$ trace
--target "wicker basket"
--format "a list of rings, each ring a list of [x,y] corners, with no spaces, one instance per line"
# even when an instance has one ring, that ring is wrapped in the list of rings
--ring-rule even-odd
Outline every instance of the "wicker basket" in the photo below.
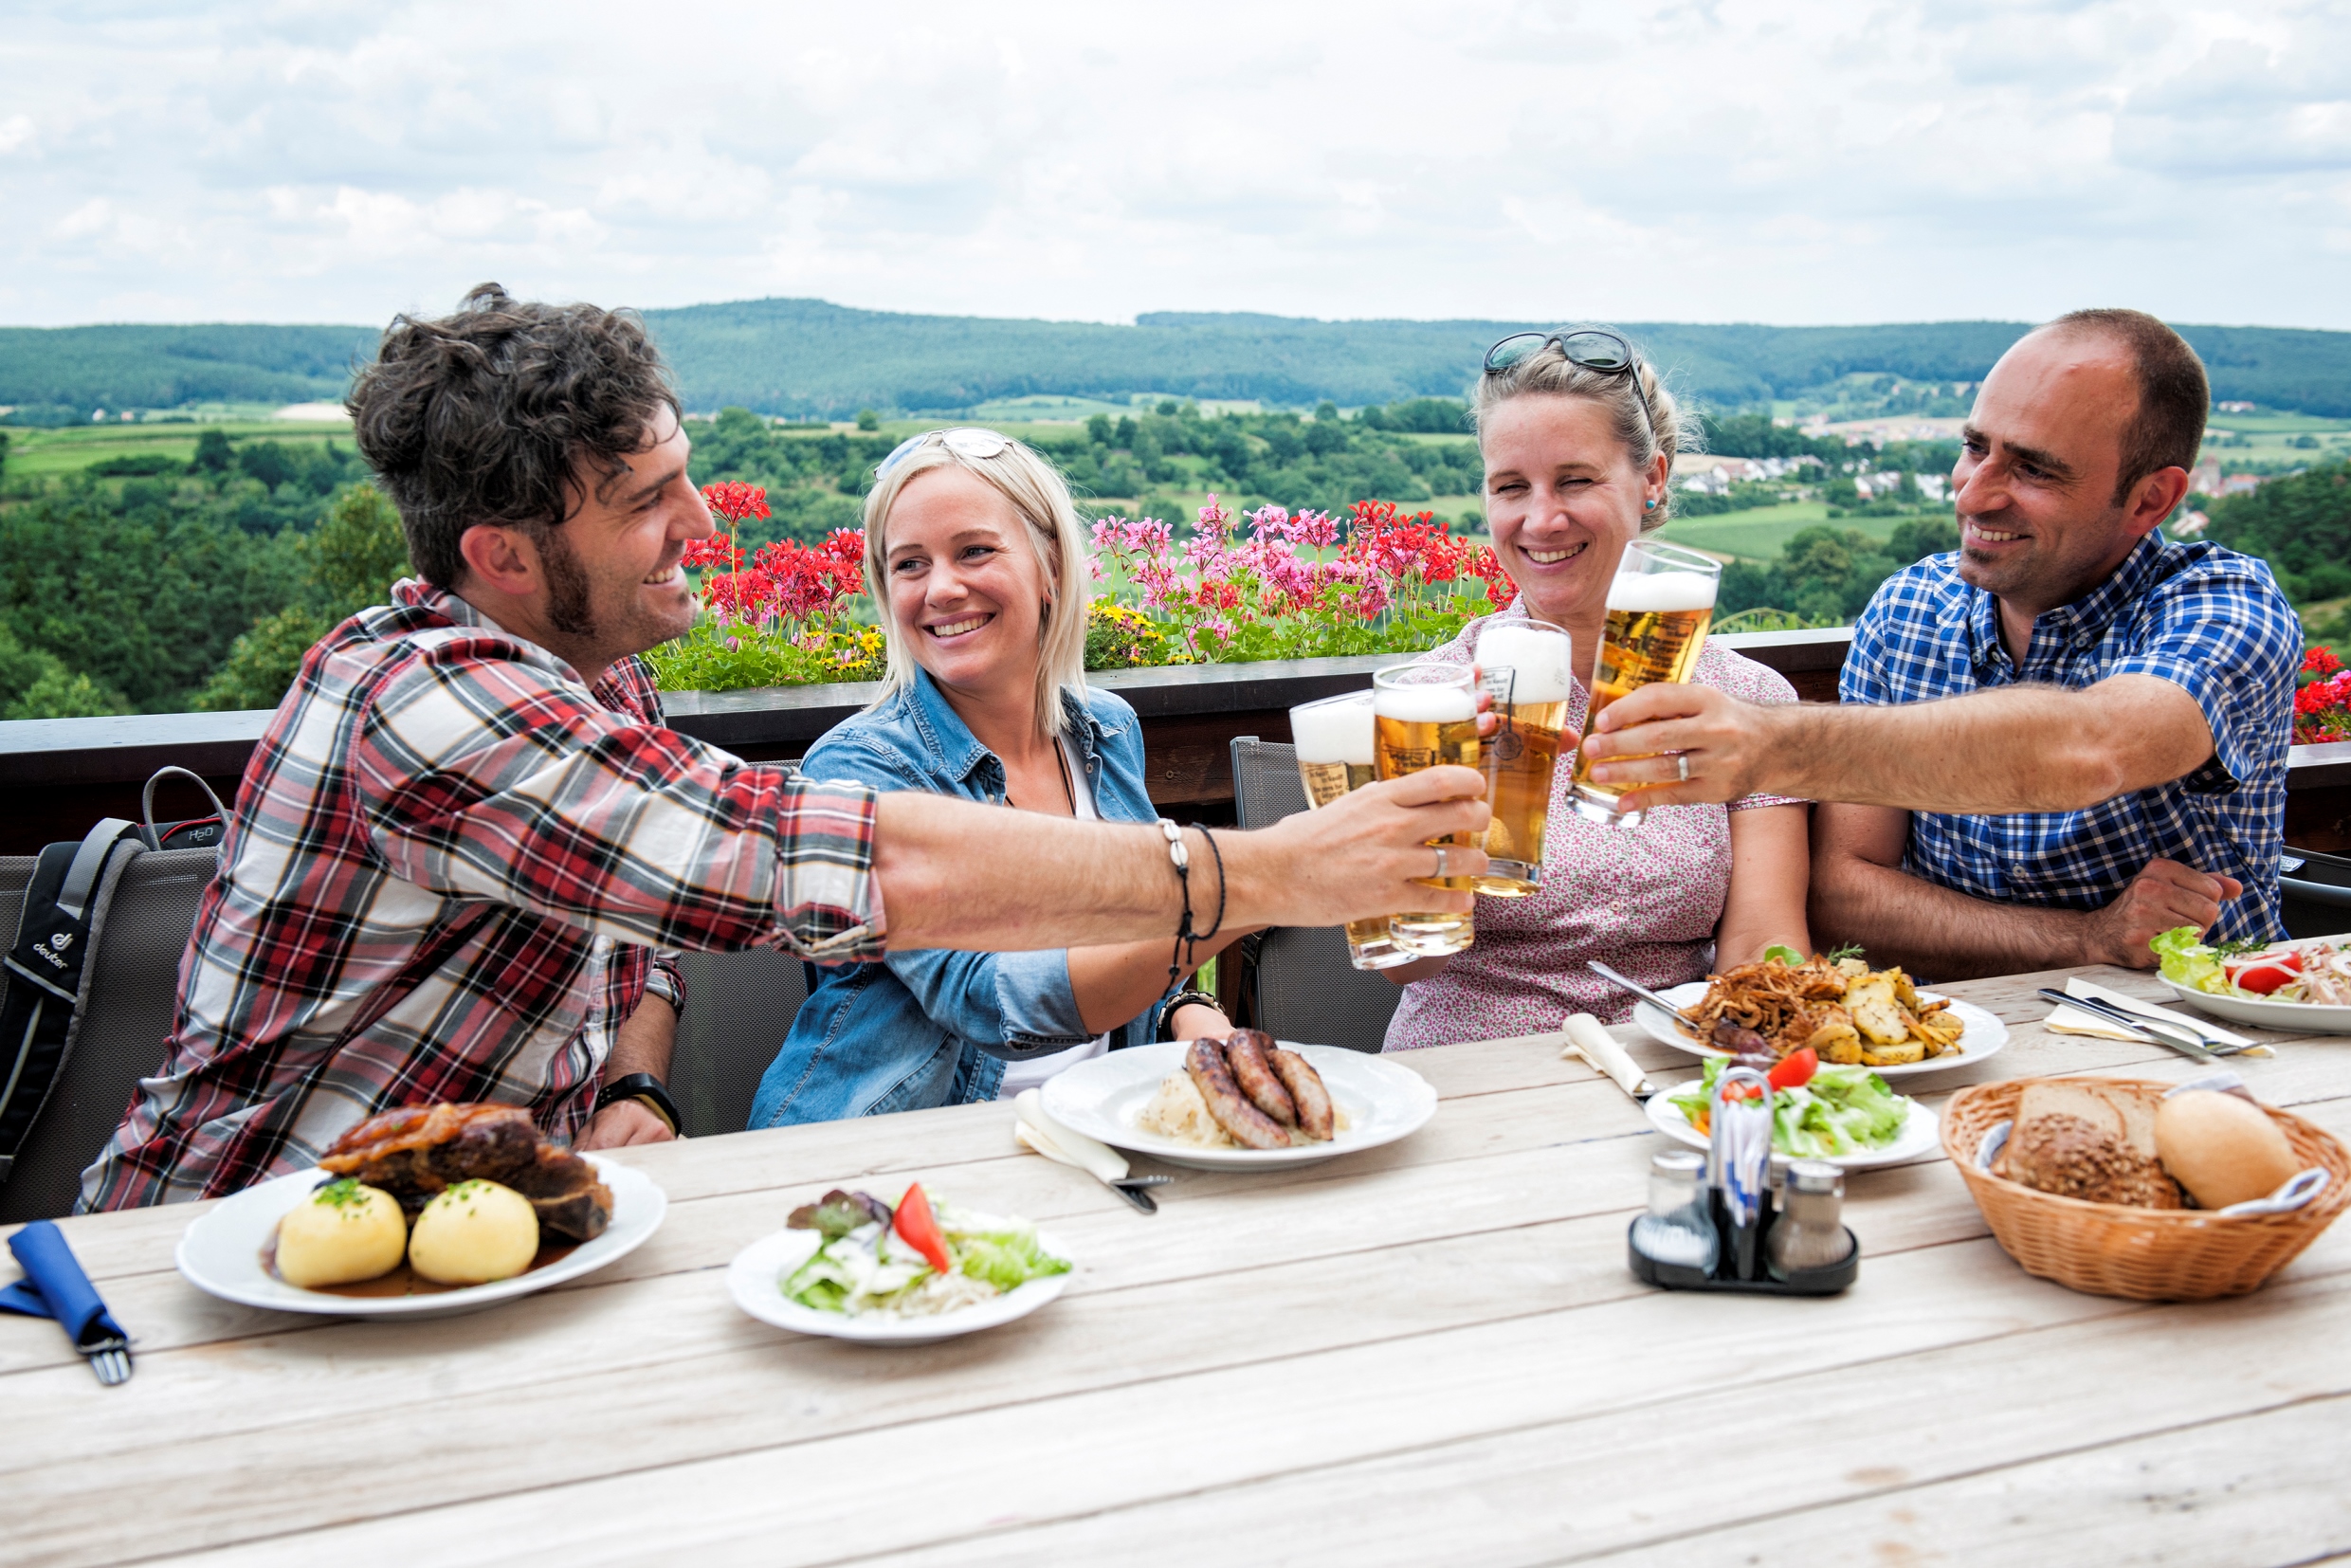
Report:
[[[2010,1080],[1969,1086],[1955,1095],[1944,1109],[1940,1129],[1944,1151],[1962,1175],[1997,1241],[2027,1271],[2086,1293],[2151,1301],[2200,1300],[2251,1292],[2316,1239],[2351,1200],[2351,1158],[2339,1140],[2307,1121],[2272,1107],[2264,1107],[2290,1140],[2299,1169],[2324,1166],[2331,1179],[2309,1204],[2290,1213],[2227,1217],[2195,1210],[2162,1211],[2087,1201],[2040,1192],[1979,1170],[1976,1156],[1988,1130],[2013,1118],[2026,1081]],[[2152,1106],[2172,1085],[2148,1081],[2084,1078],[2104,1092],[2134,1095]]]

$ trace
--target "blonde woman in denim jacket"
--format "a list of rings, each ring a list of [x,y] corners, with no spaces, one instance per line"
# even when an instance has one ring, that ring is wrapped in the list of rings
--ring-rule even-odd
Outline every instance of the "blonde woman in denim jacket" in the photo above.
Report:
[[[1064,481],[1037,452],[991,431],[957,428],[915,437],[884,459],[866,504],[866,576],[884,608],[888,668],[884,696],[824,737],[802,762],[809,777],[856,780],[885,790],[924,790],[1078,819],[1152,822],[1139,722],[1124,701],[1084,685],[1087,547]],[[1231,1028],[1212,1004],[1186,1000],[1169,979],[1170,943],[1149,943],[1011,954],[917,951],[823,971],[755,1097],[751,1126],[776,1126],[1007,1097],[1092,1055],[1162,1037],[1186,1039]],[[1214,869],[1196,857],[1194,889],[1212,901]],[[1244,933],[1230,928],[1188,957],[1202,961]]]

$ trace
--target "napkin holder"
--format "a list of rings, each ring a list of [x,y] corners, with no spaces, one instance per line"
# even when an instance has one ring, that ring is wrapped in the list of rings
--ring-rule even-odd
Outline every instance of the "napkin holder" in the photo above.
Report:
[[[1768,1144],[1764,1148],[1765,1171],[1747,1173],[1759,1193],[1752,1221],[1738,1222],[1724,1186],[1731,1180],[1719,1140],[1710,1138],[1706,1175],[1700,1194],[1715,1231],[1714,1266],[1705,1268],[1655,1257],[1641,1249],[1641,1215],[1627,1231],[1630,1270],[1643,1282],[1662,1288],[1794,1296],[1827,1296],[1846,1290],[1857,1278],[1861,1246],[1849,1227],[1840,1226],[1849,1245],[1839,1262],[1819,1267],[1777,1271],[1769,1266],[1768,1236],[1780,1218],[1777,1184],[1770,1180]],[[1722,1128],[1724,1091],[1733,1082],[1754,1082],[1767,1097],[1772,1092],[1762,1074],[1751,1068],[1732,1067],[1718,1078],[1710,1126]]]

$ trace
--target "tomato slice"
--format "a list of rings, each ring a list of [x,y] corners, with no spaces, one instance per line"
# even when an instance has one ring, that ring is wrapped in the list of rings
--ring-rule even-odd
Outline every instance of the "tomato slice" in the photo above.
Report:
[[[2238,971],[2232,976],[2233,982],[2242,990],[2261,994],[2271,994],[2285,986],[2302,978],[2300,963],[2273,958],[2253,961]]]
[[[893,1219],[893,1229],[900,1237],[922,1255],[938,1273],[944,1275],[953,1271],[950,1258],[926,1194],[918,1183],[909,1186],[897,1208]]]
[[[1769,1071],[1768,1080],[1772,1089],[1777,1090],[1804,1085],[1813,1076],[1819,1065],[1817,1054],[1811,1047],[1804,1047],[1785,1057]]]

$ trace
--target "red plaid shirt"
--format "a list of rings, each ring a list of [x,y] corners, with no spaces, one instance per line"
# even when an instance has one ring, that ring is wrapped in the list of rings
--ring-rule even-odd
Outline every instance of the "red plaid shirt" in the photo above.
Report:
[[[247,767],[182,970],[179,1002],[163,1066],[136,1091],[124,1121],[83,1179],[82,1207],[103,1210],[216,1196],[310,1163],[343,1131],[382,1109],[444,1100],[522,1103],[551,1137],[582,1130],[614,1034],[649,988],[683,994],[673,968],[655,949],[772,946],[833,960],[879,957],[884,921],[872,866],[873,793],[858,785],[809,785],[668,730],[642,662],[623,659],[592,691],[547,650],[500,629],[457,596],[410,580],[314,647]]]

